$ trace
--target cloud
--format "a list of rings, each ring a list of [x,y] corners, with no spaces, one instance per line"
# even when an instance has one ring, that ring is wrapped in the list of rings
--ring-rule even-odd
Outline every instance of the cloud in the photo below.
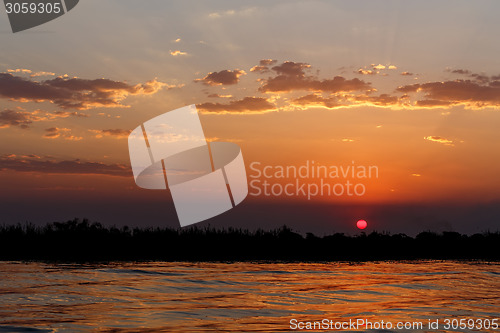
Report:
[[[483,84],[490,82],[492,80],[496,80],[497,77],[495,76],[490,77],[484,74],[473,73],[472,71],[465,69],[454,69],[456,70],[447,69],[446,71],[450,72],[454,74],[465,75],[472,78],[476,81]]]
[[[329,92],[331,93],[357,91],[367,91],[371,89],[370,84],[358,79],[347,79],[340,76],[336,76],[332,79],[321,80],[313,76],[306,76],[305,70],[311,68],[310,64],[287,61],[271,69],[279,75],[262,81],[263,83],[259,90],[264,93],[279,92],[289,92],[298,90],[302,90],[318,92]]]
[[[79,160],[63,161],[47,160],[43,160],[35,158],[26,158],[19,156],[0,157],[0,171],[9,170],[19,172],[44,173],[49,174],[75,174],[98,175],[106,175],[127,177],[131,177],[131,171],[128,166],[121,164],[106,164],[98,162],[86,162]]]
[[[266,66],[257,65],[253,67],[250,70],[250,72],[256,72],[265,73],[270,71],[268,67]]]
[[[454,142],[452,141],[439,136],[426,136],[428,137],[424,137],[424,139],[430,141],[440,143],[447,146],[454,146]]]
[[[7,69],[7,72],[10,73],[22,73],[31,74],[32,72],[31,70],[27,69]]]
[[[236,12],[233,10],[228,10],[220,12],[215,12],[208,14],[209,18],[215,19],[220,18],[224,16],[231,16],[235,15]]]
[[[31,79],[15,76],[10,73],[0,73],[0,97],[22,102],[39,102],[48,101],[55,104],[64,109],[76,109],[81,110],[99,107],[128,107],[120,103],[126,98],[131,95],[148,95],[153,94],[164,88],[174,88],[155,79],[142,84],[132,85],[125,82],[115,81],[107,79],[96,79],[92,80],[77,78],[59,77],[49,80],[38,82]]]
[[[300,108],[304,109],[307,107],[322,107],[330,109],[338,108],[346,105],[339,102],[336,96],[325,98],[320,95],[316,94],[308,94],[310,95],[303,96],[292,101],[292,105],[297,106]]]
[[[250,71],[253,72],[265,73],[270,72],[270,70],[268,66],[275,64],[277,61],[278,60],[268,59],[262,59],[264,60],[260,60],[259,65],[257,65],[251,68]]]
[[[278,60],[270,59],[262,59],[261,61],[260,59],[259,65],[263,66],[267,66],[272,65],[278,62],[276,61]]]
[[[206,85],[214,86],[219,85],[233,85],[239,83],[239,77],[246,74],[246,72],[242,70],[237,69],[233,70],[224,70],[217,72],[211,72],[201,79],[196,79],[195,82],[201,82]]]
[[[450,71],[453,73],[467,75],[471,74],[472,73],[468,70],[461,69],[458,69]]]
[[[30,158],[40,159],[41,157],[41,156],[33,154],[20,155],[12,154],[3,154],[5,155],[1,155],[0,158],[5,159],[11,158],[10,159],[14,158],[18,158],[18,157],[23,159]]]
[[[47,76],[55,76],[55,73],[51,72],[46,72],[42,71],[40,72],[36,72],[31,74],[30,77],[34,77]]]
[[[45,129],[46,133],[42,136],[47,139],[52,139],[63,138],[66,140],[75,141],[79,141],[83,139],[83,137],[77,137],[72,135],[71,133],[71,129],[66,128],[62,128],[53,127]]]
[[[306,63],[299,63],[290,61],[286,61],[281,64],[273,67],[271,68],[280,75],[293,76],[298,76],[303,77],[305,74],[304,70],[311,67],[312,66]]]
[[[434,82],[408,85],[397,88],[397,92],[410,93],[423,92],[425,95],[425,99],[417,101],[416,105],[422,107],[435,107],[446,106],[463,105],[468,108],[473,109],[480,109],[488,107],[496,108],[500,108],[500,86],[482,84],[469,80],[454,80],[456,81]]]
[[[218,19],[237,16],[249,16],[253,15],[256,11],[256,8],[252,7],[248,7],[250,8],[246,8],[239,10],[233,10],[233,9],[217,12],[213,12],[207,15],[211,19]]]
[[[88,117],[88,115],[79,112],[57,111],[51,113],[40,110],[36,110],[32,112],[28,112],[21,108],[18,108],[18,110],[11,110],[7,109],[0,112],[0,128],[6,128],[10,127],[15,126],[25,129],[29,128],[31,124],[35,122],[46,121],[54,120],[59,118],[78,117]]]
[[[206,97],[213,98],[232,98],[233,96],[229,94],[225,95],[215,94],[210,94]]]
[[[120,129],[105,129],[103,130],[89,130],[90,132],[95,133],[95,137],[97,138],[101,138],[105,136],[108,136],[113,137],[117,139],[121,139],[126,138],[128,137],[131,131],[130,130]]]
[[[66,118],[72,116],[76,117],[85,118],[89,117],[89,115],[84,113],[73,111],[75,112],[63,111],[54,111],[52,114],[48,113],[48,115],[53,115],[54,118]]]
[[[372,70],[364,69],[361,68],[357,70],[356,73],[363,75],[374,75],[380,73],[377,71]]]
[[[414,74],[410,72],[405,71],[400,73],[402,74],[400,75],[405,76],[410,76],[414,75]]]
[[[291,105],[304,109],[311,107],[321,107],[331,109],[350,107],[357,106],[370,106],[385,107],[400,106],[398,97],[387,94],[382,94],[378,96],[360,95],[344,95],[340,97],[334,95],[325,98],[319,94],[310,94],[293,100]]]
[[[397,67],[393,65],[388,65],[388,66],[380,64],[376,65],[377,64],[371,64],[371,69],[368,69],[366,65],[364,68],[359,68],[355,73],[363,75],[374,75],[382,73],[379,71],[388,69],[389,70],[393,70],[397,69]],[[385,73],[381,75],[387,76],[389,74]]]
[[[17,126],[23,129],[27,129],[32,122],[31,116],[31,112],[20,111],[8,110],[8,109],[0,112],[0,128],[5,128],[13,126]]]
[[[173,56],[178,56],[189,55],[187,54],[189,53],[178,50],[173,50],[175,51],[170,51],[170,54]]]
[[[480,83],[488,83],[490,81],[490,77],[486,76],[487,75],[473,73],[473,74],[470,75],[470,77],[473,77],[475,81],[478,81]]]
[[[398,105],[399,103],[399,98],[396,96],[392,96],[388,94],[382,94],[378,96],[370,96],[364,95],[351,97],[356,102],[360,102],[365,105],[382,106],[391,106]]]
[[[197,107],[202,113],[213,114],[253,114],[264,113],[268,112],[277,111],[277,107],[264,98],[254,97],[246,97],[240,100],[232,101],[226,104],[220,103],[205,103],[197,105]]]

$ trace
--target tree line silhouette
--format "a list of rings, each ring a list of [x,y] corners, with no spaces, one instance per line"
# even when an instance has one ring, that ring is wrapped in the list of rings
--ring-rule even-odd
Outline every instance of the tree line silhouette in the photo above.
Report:
[[[447,259],[465,259],[500,260],[500,232],[488,232],[471,235],[466,235],[455,232],[436,233],[428,231],[422,232],[415,237],[399,234],[380,233],[375,231],[368,234],[363,233],[353,236],[337,233],[321,237],[308,233],[304,236],[295,232],[286,226],[276,229],[267,231],[261,229],[253,231],[234,228],[223,229],[191,227],[182,229],[164,228],[152,228],[106,227],[99,223],[91,223],[87,220],[74,219],[66,222],[53,222],[41,227],[30,224],[4,225],[0,227],[0,260],[70,261],[75,262],[157,260],[166,261],[252,261],[256,260],[305,261],[361,261],[384,260]]]

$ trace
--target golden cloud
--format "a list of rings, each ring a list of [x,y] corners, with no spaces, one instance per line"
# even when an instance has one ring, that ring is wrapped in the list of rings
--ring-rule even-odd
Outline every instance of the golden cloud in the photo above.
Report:
[[[267,67],[274,64],[278,61],[277,60],[269,59],[262,59],[264,60],[260,60],[259,65],[257,65],[251,68],[250,70],[251,72],[255,72],[266,73],[270,71],[269,67]]]
[[[189,53],[178,50],[173,50],[175,51],[170,51],[170,54],[173,56],[181,56],[186,55]]]
[[[454,142],[451,140],[449,140],[439,136],[426,136],[428,137],[424,137],[424,139],[430,141],[435,142],[448,146],[454,146]]]
[[[120,129],[106,129],[102,130],[89,130],[89,132],[95,133],[95,137],[97,138],[101,138],[105,136],[113,137],[117,139],[121,139],[126,138],[128,137],[131,131],[130,130]]]
[[[220,103],[203,103],[196,106],[202,113],[211,114],[255,114],[271,112],[277,110],[276,106],[264,98],[254,97],[246,97],[240,100],[232,101],[226,104]]]

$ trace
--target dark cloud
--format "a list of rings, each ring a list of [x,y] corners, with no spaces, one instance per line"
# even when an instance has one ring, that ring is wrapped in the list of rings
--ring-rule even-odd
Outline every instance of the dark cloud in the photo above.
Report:
[[[460,69],[455,69],[457,70],[453,70],[450,72],[457,74],[468,75],[472,73],[468,70]]]
[[[242,70],[236,69],[234,70],[224,70],[217,72],[212,72],[208,74],[202,79],[196,79],[195,82],[201,82],[206,85],[214,86],[219,85],[233,85],[239,83],[239,77],[246,74],[246,72]]]
[[[490,77],[484,74],[473,73],[469,70],[465,69],[458,69],[454,70],[451,70],[451,73],[456,74],[465,75],[475,79],[474,80],[479,82],[480,83],[488,83],[490,80]],[[491,78],[492,79],[494,80],[494,78]]]
[[[0,128],[5,128],[13,126],[19,127],[23,129],[27,129],[32,122],[33,122],[31,118],[31,113],[23,111],[8,110],[8,109],[0,112]]]
[[[39,82],[29,78],[25,78],[8,73],[0,73],[0,97],[18,101],[23,101],[38,102],[49,101],[65,109],[88,109],[96,107],[125,107],[121,103],[128,95],[146,95],[153,94],[165,87],[172,87],[156,80],[149,81],[143,84],[129,85],[128,83],[106,79],[99,79],[91,80],[76,78],[59,77],[49,80]]]
[[[477,81],[481,83],[488,83],[490,81],[490,77],[486,76],[488,75],[474,73],[470,75],[472,77]]]
[[[309,64],[305,63],[300,63],[289,61],[285,61],[285,62],[277,66],[272,67],[272,70],[276,72],[280,75],[293,76],[297,76],[304,77],[305,75],[305,69],[307,69],[311,67]]]
[[[265,98],[251,97],[247,97],[236,101],[232,101],[226,104],[220,103],[205,103],[197,105],[197,107],[201,112],[206,113],[212,113],[221,114],[234,113],[238,114],[247,113],[263,113],[267,112],[276,111],[276,106],[271,103]]]
[[[64,161],[45,160],[35,159],[27,159],[20,157],[10,155],[6,156],[0,157],[0,170],[9,170],[19,172],[46,173],[49,174],[77,174],[100,175],[106,175],[127,177],[131,176],[131,168],[122,164],[106,164],[99,162],[86,162],[78,160]]]
[[[410,76],[415,75],[413,73],[405,71],[406,72],[401,72],[401,75],[406,76]]]
[[[423,84],[416,84],[408,85],[397,88],[397,92],[412,93],[419,91],[425,93],[425,99],[417,101],[417,106],[439,106],[464,105],[471,108],[500,107],[500,87],[495,85],[485,85],[469,80],[455,80],[457,81],[431,82]]]
[[[51,127],[53,128],[49,128],[45,129],[46,134],[43,136],[50,137],[59,136],[58,131],[59,133],[59,129],[55,127]]]
[[[305,70],[309,69],[311,66],[305,63],[297,63],[288,61],[276,66],[271,69],[279,75],[262,81],[263,85],[259,89],[260,92],[268,93],[271,92],[289,92],[297,90],[302,90],[320,92],[329,92],[331,93],[357,91],[367,91],[371,89],[370,84],[358,79],[347,79],[340,76],[336,76],[332,79],[320,80],[313,76],[306,76]]]

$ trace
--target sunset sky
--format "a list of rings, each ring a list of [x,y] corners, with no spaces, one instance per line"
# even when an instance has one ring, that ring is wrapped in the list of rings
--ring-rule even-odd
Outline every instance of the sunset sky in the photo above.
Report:
[[[415,233],[424,230],[471,232],[497,231],[500,224],[500,46],[498,42],[500,2],[496,1],[175,1],[83,0],[70,13],[37,28],[12,34],[5,12],[0,14],[0,223],[34,222],[43,223],[83,216],[108,225],[179,226],[168,192],[138,189],[131,174],[127,142],[128,133],[145,121],[170,110],[196,103],[207,140],[236,142],[241,148],[249,176],[249,164],[299,166],[310,160],[323,165],[373,165],[379,168],[379,178],[365,181],[366,195],[359,197],[317,197],[313,199],[280,197],[248,197],[241,205],[200,225],[272,228],[287,224],[302,232],[329,233],[335,231],[355,233],[355,222],[361,218],[368,220],[368,230]]]

